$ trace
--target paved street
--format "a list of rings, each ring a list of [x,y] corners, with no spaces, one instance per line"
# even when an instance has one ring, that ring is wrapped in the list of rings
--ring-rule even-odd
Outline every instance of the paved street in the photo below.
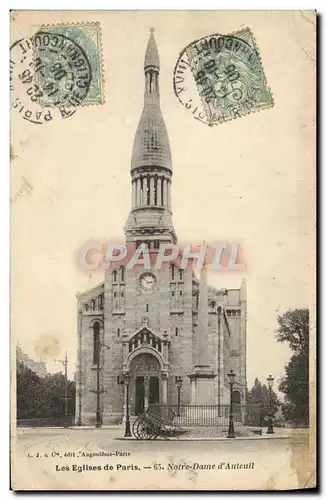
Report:
[[[307,466],[308,430],[276,429],[275,439],[207,441],[135,441],[119,440],[123,435],[123,429],[118,427],[98,429],[23,428],[18,429],[16,438],[13,438],[13,447],[16,451],[13,463],[13,473],[14,487],[20,489],[31,488],[31,477],[34,489],[71,489],[75,488],[112,489],[177,489],[184,488],[191,489],[270,488],[291,488],[306,485],[309,477]],[[277,439],[285,434],[289,435],[289,439]]]

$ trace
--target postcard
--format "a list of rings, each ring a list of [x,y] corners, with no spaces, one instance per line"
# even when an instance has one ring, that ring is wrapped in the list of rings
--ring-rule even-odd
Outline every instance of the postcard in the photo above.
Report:
[[[11,11],[10,71],[11,249],[11,488],[16,491],[98,490],[133,491],[205,490],[222,491],[315,489],[316,485],[316,286],[315,282],[316,138],[316,11]]]

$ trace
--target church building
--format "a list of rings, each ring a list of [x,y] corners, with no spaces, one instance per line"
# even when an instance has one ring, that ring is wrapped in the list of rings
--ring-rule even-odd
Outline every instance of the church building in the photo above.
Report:
[[[246,384],[246,285],[244,279],[239,289],[218,289],[208,286],[205,265],[199,277],[190,266],[182,269],[174,263],[158,269],[128,268],[124,266],[104,269],[104,282],[93,288],[77,295],[78,309],[78,366],[76,396],[76,422],[80,425],[94,425],[98,399],[103,424],[122,422],[126,406],[127,383],[129,387],[130,415],[137,415],[152,404],[176,405],[178,401],[177,381],[181,380],[180,401],[182,405],[226,405],[230,399],[228,373],[232,369],[235,373],[233,400],[237,403],[245,404]],[[143,110],[135,136],[131,158],[131,208],[125,227],[126,244],[135,248],[145,242],[150,253],[155,254],[163,243],[178,243],[172,220],[171,187],[173,173],[172,160],[168,134],[160,106],[159,76],[160,72],[159,54],[152,29],[144,60],[145,88]]]

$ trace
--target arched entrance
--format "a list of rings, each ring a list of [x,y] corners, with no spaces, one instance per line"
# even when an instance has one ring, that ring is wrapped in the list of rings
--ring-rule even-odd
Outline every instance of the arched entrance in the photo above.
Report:
[[[159,403],[161,399],[160,396],[160,381],[161,369],[160,364],[156,357],[149,353],[140,353],[130,361],[129,371],[130,373],[130,393],[131,414],[137,415],[147,410],[149,404]]]

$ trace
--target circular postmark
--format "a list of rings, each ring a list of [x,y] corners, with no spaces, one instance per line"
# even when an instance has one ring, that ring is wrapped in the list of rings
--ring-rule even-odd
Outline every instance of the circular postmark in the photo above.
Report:
[[[273,105],[273,101],[270,91],[266,85],[266,81],[260,59],[249,30],[245,29],[234,35],[227,35],[213,34],[191,43],[181,53],[175,67],[173,81],[174,91],[180,103],[193,114],[194,118],[211,126],[242,116],[258,109],[269,107]]]
[[[51,121],[56,114],[65,119],[75,113],[86,97],[92,80],[91,66],[85,52],[76,42],[61,34],[40,31],[32,37],[20,39],[13,43],[10,50],[10,71],[12,106],[26,120],[36,124],[41,124]]]

